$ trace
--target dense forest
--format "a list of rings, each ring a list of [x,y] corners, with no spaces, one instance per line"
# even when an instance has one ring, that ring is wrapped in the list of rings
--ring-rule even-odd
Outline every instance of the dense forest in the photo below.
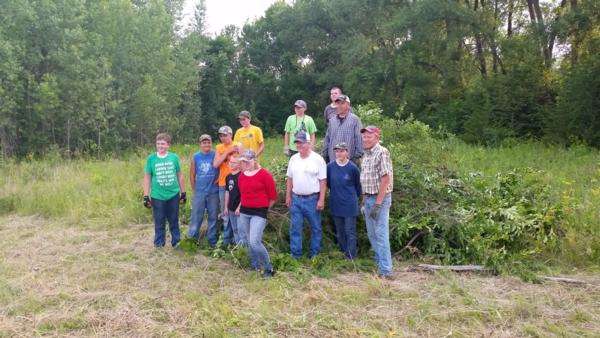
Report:
[[[404,119],[411,116],[433,127],[456,134],[467,141],[494,145],[517,138],[530,138],[569,145],[575,142],[600,147],[600,1],[590,0],[565,0],[545,2],[538,0],[297,0],[292,3],[276,2],[261,18],[240,28],[228,27],[216,36],[205,33],[205,6],[200,0],[191,27],[181,27],[183,0],[1,0],[0,5],[0,145],[3,156],[38,155],[54,149],[65,155],[115,153],[151,142],[156,131],[169,131],[178,143],[192,143],[201,132],[212,131],[225,122],[236,126],[235,114],[243,109],[253,112],[257,123],[269,134],[280,133],[293,101],[301,97],[309,103],[309,111],[323,127],[321,113],[328,100],[328,87],[340,85],[356,104],[376,102],[386,116]]]

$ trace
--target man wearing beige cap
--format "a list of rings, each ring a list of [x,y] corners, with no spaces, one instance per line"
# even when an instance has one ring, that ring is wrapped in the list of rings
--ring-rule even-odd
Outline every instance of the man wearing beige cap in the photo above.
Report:
[[[363,212],[369,240],[373,249],[375,260],[378,266],[379,275],[384,278],[391,278],[392,274],[392,262],[389,238],[389,212],[391,204],[391,194],[393,187],[393,169],[389,151],[379,144],[380,136],[380,129],[375,126],[368,126],[361,129],[362,138],[365,151],[361,163],[361,169],[360,178],[363,194]]]
[[[295,134],[301,131],[306,132],[309,137],[309,141],[314,148],[316,140],[316,133],[317,129],[314,121],[311,116],[306,115],[307,105],[305,101],[301,100],[297,100],[294,104],[294,110],[295,114],[291,115],[287,118],[284,130],[284,152],[287,156],[291,156],[297,153],[298,151],[295,144]]]

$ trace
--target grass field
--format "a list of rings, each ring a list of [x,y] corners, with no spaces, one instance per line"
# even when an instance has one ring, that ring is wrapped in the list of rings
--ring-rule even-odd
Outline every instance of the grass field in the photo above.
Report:
[[[359,336],[597,336],[600,332],[600,278],[587,275],[577,276],[597,285],[577,287],[553,283],[529,284],[512,277],[489,277],[485,276],[404,272],[405,263],[398,266],[395,281],[382,281],[367,273],[345,273],[330,278],[302,277],[289,273],[281,273],[272,280],[262,280],[258,275],[221,260],[199,255],[190,255],[167,248],[155,251],[150,242],[151,225],[131,225],[117,229],[87,229],[37,217],[8,216],[2,219],[0,229],[2,263],[0,263],[0,336],[67,335],[139,336],[222,335]]]
[[[65,161],[58,157],[0,164],[0,211],[0,336],[66,335],[77,336],[249,335],[334,336],[600,336],[600,280],[598,266],[590,259],[599,236],[600,202],[600,152],[587,148],[563,150],[534,143],[490,149],[449,141],[444,158],[450,168],[462,172],[481,172],[490,178],[499,171],[517,167],[530,167],[543,171],[554,198],[565,199],[572,208],[565,221],[569,227],[565,239],[565,252],[541,262],[548,274],[559,272],[589,282],[581,287],[548,282],[541,284],[526,283],[515,277],[408,272],[406,268],[414,262],[396,262],[395,281],[383,281],[376,278],[369,266],[323,275],[301,272],[279,272],[274,279],[265,281],[234,261],[215,258],[202,252],[191,254],[166,248],[158,251],[152,247],[153,229],[149,212],[141,206],[141,178],[145,152],[133,153],[118,159]],[[282,159],[280,140],[270,139],[263,164],[280,175]],[[174,150],[182,156],[185,169],[193,146],[176,146]],[[187,222],[185,208],[181,222]]]

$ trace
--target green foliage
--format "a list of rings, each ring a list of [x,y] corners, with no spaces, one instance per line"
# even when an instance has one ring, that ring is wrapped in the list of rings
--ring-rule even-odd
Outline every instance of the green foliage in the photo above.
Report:
[[[394,196],[390,219],[390,238],[393,251],[408,257],[416,255],[451,264],[470,263],[480,263],[501,270],[514,270],[518,263],[530,266],[537,258],[559,254],[568,242],[569,233],[577,232],[597,236],[597,230],[593,234],[570,228],[571,219],[575,216],[572,204],[560,196],[560,189],[549,172],[533,167],[536,159],[520,160],[519,166],[510,166],[487,172],[472,170],[485,168],[485,154],[481,154],[471,168],[464,168],[459,157],[474,151],[466,149],[462,143],[450,135],[432,131],[425,125],[412,119],[397,121],[383,117],[379,108],[373,104],[359,107],[356,111],[366,123],[373,123],[383,127],[383,141],[390,151],[394,164]],[[598,246],[591,245],[586,259],[596,261]],[[505,156],[520,156],[509,152]],[[591,214],[588,221],[596,222]],[[588,175],[598,175],[592,171]]]

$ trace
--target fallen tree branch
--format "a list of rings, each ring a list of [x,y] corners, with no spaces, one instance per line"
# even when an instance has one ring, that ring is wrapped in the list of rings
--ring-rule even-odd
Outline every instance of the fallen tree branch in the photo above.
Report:
[[[544,281],[545,280],[564,283],[570,284],[583,285],[587,285],[591,283],[588,283],[588,282],[576,279],[571,278],[559,277],[543,276],[541,277]]]
[[[413,271],[431,271],[429,272],[437,271],[441,271],[466,272],[473,272],[488,273],[492,273],[494,270],[487,268],[483,266],[475,265],[453,265],[447,266],[439,265],[423,264],[419,264],[415,266],[413,266],[408,270]]]
[[[430,231],[422,230],[418,232],[417,232],[402,249],[395,253],[394,255],[398,255],[410,247],[413,243],[415,241],[420,237],[425,234],[429,232]]]

